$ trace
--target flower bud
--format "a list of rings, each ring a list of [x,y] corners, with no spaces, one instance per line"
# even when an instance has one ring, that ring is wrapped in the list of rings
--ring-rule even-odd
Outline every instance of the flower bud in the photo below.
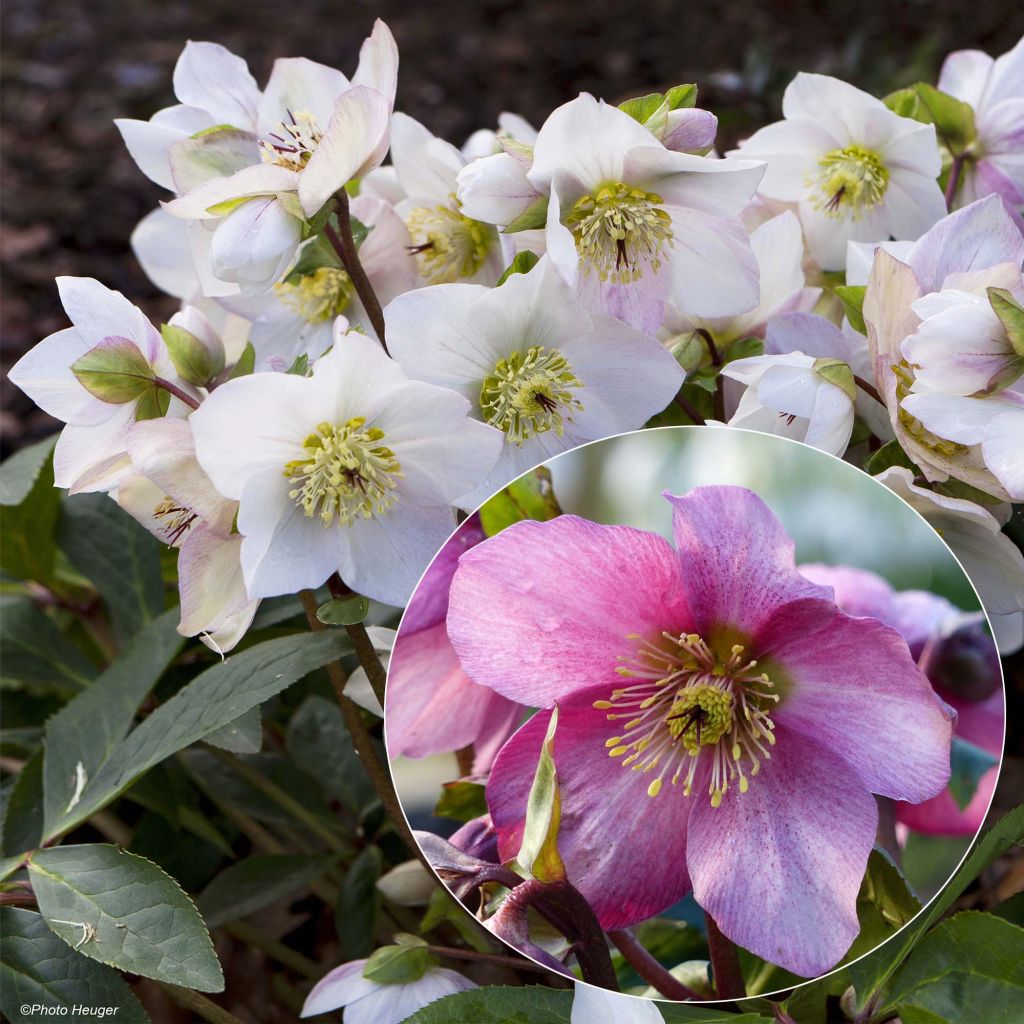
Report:
[[[391,902],[404,906],[426,906],[437,886],[436,880],[418,860],[409,860],[399,865],[381,877],[377,883],[378,890]]]
[[[996,647],[982,619],[972,617],[958,622],[932,639],[922,656],[921,665],[933,685],[956,697],[972,701],[981,701],[992,695],[999,687],[1001,678],[1000,665]]]

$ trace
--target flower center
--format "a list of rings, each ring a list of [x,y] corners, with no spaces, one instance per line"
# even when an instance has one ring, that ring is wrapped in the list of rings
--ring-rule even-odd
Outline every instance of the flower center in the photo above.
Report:
[[[748,792],[749,778],[758,775],[762,761],[770,759],[769,747],[775,745],[774,724],[767,711],[780,699],[766,673],[755,673],[757,662],[746,658],[743,645],[733,645],[724,660],[697,634],[679,635],[662,634],[668,645],[660,646],[634,634],[627,637],[638,642],[637,654],[616,670],[619,674],[636,682],[613,691],[609,700],[594,701],[594,708],[608,711],[608,720],[627,719],[621,733],[605,741],[610,757],[624,757],[622,764],[642,773],[659,772],[646,788],[650,797],[658,796],[667,777],[674,786],[682,782],[684,795],[690,796],[700,758],[710,758],[709,796],[712,807],[719,807],[730,783],[736,782],[741,793]]]
[[[572,412],[583,411],[583,406],[573,393],[584,386],[573,373],[571,365],[558,350],[549,350],[542,346],[533,346],[522,352],[517,351],[497,363],[492,374],[483,381],[480,399],[481,408],[485,421],[503,431],[510,442],[520,446],[531,436],[553,430],[558,437],[563,436],[566,421],[572,422]]]
[[[457,200],[452,196],[450,205],[443,204],[432,207],[416,207],[408,216],[406,223],[413,243],[409,251],[415,256],[420,274],[431,284],[450,283],[474,276],[484,265],[493,236],[493,230],[490,226],[464,216],[460,211]]]
[[[662,199],[656,194],[618,182],[603,186],[593,193],[582,196],[575,204],[565,221],[573,236],[584,274],[595,271],[600,280],[623,284],[638,280],[648,267],[653,273],[659,270],[668,249],[673,245],[673,235],[670,215],[661,207]]]
[[[278,126],[278,131],[268,133],[267,138],[258,140],[263,162],[279,165],[295,171],[302,171],[321,139],[322,132],[313,114],[303,110],[294,113],[287,111],[288,121],[282,121]]]
[[[324,422],[302,442],[306,457],[287,462],[283,475],[302,482],[288,494],[303,510],[307,517],[318,515],[325,526],[331,526],[336,515],[340,526],[350,525],[358,518],[368,519],[387,511],[396,500],[397,480],[403,476],[400,465],[391,449],[380,443],[386,435],[378,428],[364,429],[366,419],[358,416],[339,426]]]
[[[819,171],[816,179],[809,183],[811,187],[817,185],[821,194],[813,198],[812,202],[816,209],[822,210],[840,219],[850,214],[855,221],[864,212],[880,202],[888,187],[889,173],[878,154],[860,145],[852,144],[842,149],[830,150],[818,162]]]
[[[909,435],[926,448],[948,458],[965,454],[968,450],[968,446],[942,438],[928,430],[918,419],[910,414],[903,406],[903,400],[911,393],[915,379],[914,366],[902,358],[898,363],[891,364],[891,368],[896,376],[896,394],[899,420]]]
[[[273,290],[278,299],[308,323],[313,324],[332,320],[348,307],[355,295],[355,289],[346,271],[339,268],[321,267],[313,273],[301,277],[297,283],[289,283],[287,278],[275,284]]]
[[[175,546],[188,531],[198,516],[188,508],[180,505],[173,499],[168,496],[154,508],[153,518],[163,520],[163,531],[170,545]]]

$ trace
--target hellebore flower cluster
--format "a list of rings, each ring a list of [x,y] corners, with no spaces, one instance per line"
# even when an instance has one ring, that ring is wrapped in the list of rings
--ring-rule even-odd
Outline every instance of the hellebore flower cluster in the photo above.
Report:
[[[795,569],[792,541],[763,501],[742,487],[704,487],[680,497],[665,494],[673,509],[675,550],[659,536],[621,526],[602,526],[572,516],[516,524],[462,555],[451,587],[448,634],[467,674],[509,699],[542,709],[501,749],[486,788],[502,862],[514,857],[521,841],[531,781],[554,705],[559,709],[553,749],[562,794],[558,846],[570,881],[586,896],[605,929],[624,928],[663,911],[690,891],[731,940],[802,976],[820,974],[841,959],[858,931],[856,899],[877,824],[874,794],[916,803],[940,793],[949,778],[953,712],[935,695],[899,633],[876,619],[852,617],[838,608],[831,588],[815,584]]]

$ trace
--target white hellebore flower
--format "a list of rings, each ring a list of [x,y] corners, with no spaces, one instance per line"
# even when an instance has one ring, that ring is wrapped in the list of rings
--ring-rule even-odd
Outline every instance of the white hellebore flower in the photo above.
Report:
[[[303,218],[313,217],[348,180],[359,178],[381,162],[388,148],[388,131],[397,74],[397,52],[390,31],[379,20],[361,52],[359,69],[351,82],[340,72],[301,58],[278,59],[258,104],[255,133],[224,126],[173,144],[170,154],[172,175],[179,198],[165,204],[168,213],[212,230],[212,238],[194,243],[198,251],[208,244],[211,275],[251,293],[261,291],[277,281],[293,259],[300,240]]]
[[[457,148],[432,135],[419,121],[397,112],[392,119],[391,161],[404,198],[395,207],[409,229],[411,248],[421,280],[428,284],[467,282],[494,285],[506,264],[498,234],[494,226],[466,217],[456,196],[457,176],[468,161]]]
[[[420,977],[407,983],[382,983],[365,978],[362,972],[368,960],[356,960],[341,965],[330,972],[316,984],[307,997],[300,1016],[304,1018],[322,1014],[344,1007],[344,1024],[399,1024],[421,1008],[445,996],[477,987],[474,982],[454,971],[436,966],[428,967]]]
[[[230,650],[239,642],[250,624],[260,601],[248,598],[240,564],[241,536],[231,531],[238,504],[221,496],[198,464],[189,420],[164,418],[137,423],[129,430],[128,449],[134,474],[121,481],[116,496],[118,503],[161,541],[179,549],[178,566],[181,614],[178,632],[185,636],[199,635],[202,641],[220,654]]]
[[[876,98],[848,84],[828,76],[799,73],[787,88],[783,98],[784,120],[766,126],[742,143],[736,153],[768,162],[759,192],[770,198],[796,204],[811,254],[824,270],[843,269],[848,240],[916,239],[946,214],[944,198],[936,180],[942,166],[934,126],[898,116]]]
[[[637,428],[671,402],[683,381],[683,372],[669,352],[653,339],[604,314],[587,311],[545,256],[528,274],[513,274],[500,288],[455,284],[429,287],[401,295],[385,309],[390,351],[411,377],[454,390],[472,403],[473,414],[503,433],[505,441],[501,456],[485,480],[465,500],[472,508],[521,473],[557,453],[588,441]]]
[[[949,54],[943,64],[938,83],[938,89],[973,107],[977,138],[968,150],[956,195],[956,206],[965,206],[991,193],[999,194],[1018,225],[1024,229],[1024,96],[1024,37],[1010,51],[995,59],[978,50],[964,50]]]
[[[750,245],[758,265],[761,299],[753,309],[730,317],[706,318],[682,315],[677,311],[670,293],[664,329],[675,335],[698,329],[707,330],[719,346],[748,336],[763,336],[767,321],[775,315],[785,312],[808,311],[813,307],[821,293],[821,287],[805,287],[805,276],[802,264],[804,248],[799,219],[790,211],[786,211],[754,227],[750,234]]]
[[[649,999],[616,993],[581,982],[576,982],[570,1024],[664,1024],[664,1019],[656,1003]]]
[[[729,316],[752,308],[758,301],[757,265],[738,214],[750,201],[764,168],[758,161],[710,159],[672,151],[630,115],[585,93],[554,111],[540,129],[535,146],[473,162],[459,176],[459,197],[464,215],[508,227],[531,211],[546,208],[546,250],[565,281],[576,289],[588,307],[617,317],[651,334],[661,325],[664,300],[671,289],[676,303],[686,314],[708,317]],[[519,226],[537,226],[530,220]]]
[[[104,491],[114,487],[130,467],[127,451],[128,429],[137,420],[185,412],[185,405],[151,383],[157,377],[190,393],[190,388],[179,381],[162,338],[143,313],[123,296],[91,278],[58,277],[56,282],[63,306],[73,325],[43,339],[14,365],[8,377],[44,411],[66,423],[54,451],[55,484],[75,492]]]
[[[913,472],[904,467],[893,466],[875,477],[896,493],[922,516],[946,542],[960,561],[975,587],[995,626],[1019,621],[1024,611],[1024,555],[1000,529],[1011,511],[1008,505],[984,508],[968,500],[946,496],[915,484]],[[1021,646],[1020,638],[1006,644],[996,628],[1001,653],[1007,654]]]
[[[1020,375],[1024,369],[1019,304],[1024,295],[1021,265],[1024,260],[1024,239],[997,196],[992,195],[946,217],[915,244],[901,260],[881,248],[877,249],[863,304],[876,384],[886,403],[894,431],[903,448],[930,481],[942,482],[951,476],[1003,500],[1024,498],[1024,397]],[[1002,318],[1018,319],[1013,332]]]
[[[357,592],[392,605],[404,605],[423,571],[456,524],[451,504],[478,485],[494,464],[501,447],[501,434],[468,418],[469,402],[447,390],[410,380],[376,342],[359,333],[339,331],[333,348],[315,363],[311,377],[278,373],[255,374],[221,384],[191,417],[198,460],[222,495],[239,501],[238,528],[243,537],[241,560],[247,589],[252,597],[267,597],[319,586],[335,571]]]

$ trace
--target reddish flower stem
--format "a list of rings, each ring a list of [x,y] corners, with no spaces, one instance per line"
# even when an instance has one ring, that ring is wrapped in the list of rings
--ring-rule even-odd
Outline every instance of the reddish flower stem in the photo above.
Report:
[[[154,377],[153,382],[155,386],[166,391],[194,410],[198,409],[200,404],[198,401],[186,392],[169,381],[159,377]]]
[[[964,155],[959,155],[954,157],[951,165],[944,196],[948,212],[952,211],[965,160]]]
[[[702,999],[700,995],[676,979],[636,938],[628,929],[608,931],[609,937],[625,959],[643,979],[665,997],[678,1001]]]
[[[857,387],[881,404],[886,404],[877,390],[871,383],[854,374],[854,381]]]
[[[705,425],[705,420],[696,409],[685,397],[681,389],[675,396],[674,401],[693,422],[696,425]]]
[[[382,709],[384,707],[386,676],[385,670],[362,622],[346,625],[345,628],[362,667],[366,672],[372,689]],[[336,599],[344,599],[355,594],[341,579],[337,573],[333,573],[327,582],[330,593]]]
[[[337,215],[340,231],[336,231],[329,221],[324,227],[324,234],[337,253],[354,286],[385,353],[389,355],[385,335],[385,323],[380,303],[360,261],[353,235],[349,205],[349,197],[343,187],[336,193],[337,207]]]
[[[744,998],[746,994],[737,948],[734,943],[723,935],[711,915],[705,912],[705,920],[716,995],[722,999],[736,1000]]]

